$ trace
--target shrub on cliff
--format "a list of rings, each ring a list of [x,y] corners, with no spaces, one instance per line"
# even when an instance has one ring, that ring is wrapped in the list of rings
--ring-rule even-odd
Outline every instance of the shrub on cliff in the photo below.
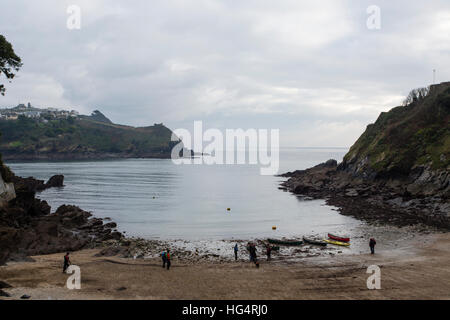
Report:
[[[450,164],[450,82],[430,86],[429,91],[413,90],[413,93],[408,96],[411,101],[404,106],[395,107],[388,112],[382,112],[374,124],[368,125],[366,130],[354,144],[344,158],[342,167],[354,172],[374,177],[384,177],[406,176],[415,165],[430,165],[432,169],[446,169]]]

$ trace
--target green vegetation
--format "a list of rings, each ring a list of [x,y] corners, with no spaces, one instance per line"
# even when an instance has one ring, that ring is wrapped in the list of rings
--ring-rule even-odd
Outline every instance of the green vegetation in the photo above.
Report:
[[[143,157],[169,157],[173,145],[177,143],[171,141],[172,131],[162,125],[137,128],[114,124],[102,115],[107,121],[97,121],[87,116],[80,118],[55,119],[44,123],[21,115],[17,120],[0,120],[0,131],[2,135],[0,143],[0,152],[7,158],[25,159],[40,158],[93,158],[100,157],[106,154],[112,154],[118,157],[126,156]]]
[[[15,74],[19,70],[22,65],[21,58],[16,55],[11,44],[7,41],[3,35],[0,35],[0,76],[3,74],[10,82],[14,78]],[[3,84],[0,83],[0,95],[4,95],[6,90]]]
[[[375,123],[368,126],[366,130],[351,148],[344,158],[344,165],[349,166],[355,166],[363,170],[375,172],[379,175],[390,175],[394,174],[406,176],[415,165],[431,164],[432,169],[444,169],[450,165],[450,82],[432,86],[427,90],[419,89],[413,90],[404,106],[394,108],[388,112],[382,112]]]

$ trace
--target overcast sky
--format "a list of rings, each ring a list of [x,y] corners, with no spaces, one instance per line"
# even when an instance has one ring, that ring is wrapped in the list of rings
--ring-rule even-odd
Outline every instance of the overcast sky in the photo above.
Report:
[[[12,43],[17,54],[22,58],[24,65],[12,83],[6,83],[6,96],[0,98],[0,107],[9,107],[30,101],[35,106],[75,109],[86,114],[97,108],[116,123],[141,126],[162,122],[171,129],[192,128],[193,120],[203,120],[205,128],[280,128],[281,146],[350,146],[370,122],[374,122],[379,113],[399,104],[410,89],[431,84],[435,68],[437,82],[450,80],[450,0],[420,1],[358,1],[242,0],[116,1],[112,0],[96,1],[42,1],[2,0],[0,15],[0,32]],[[66,11],[69,4],[81,7],[81,30],[70,30],[65,26],[69,15]],[[377,5],[381,10],[381,29],[367,29],[366,22],[370,15],[365,11],[369,5]]]

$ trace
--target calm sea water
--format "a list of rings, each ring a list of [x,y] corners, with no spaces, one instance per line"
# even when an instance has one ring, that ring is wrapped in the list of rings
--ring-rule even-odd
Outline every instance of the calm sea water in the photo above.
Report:
[[[197,240],[208,239],[247,239],[258,237],[300,236],[306,234],[326,234],[326,232],[347,232],[351,229],[360,226],[362,222],[339,214],[321,200],[305,200],[278,189],[279,184],[284,178],[272,176],[263,176],[259,174],[259,167],[254,165],[174,165],[171,160],[151,159],[128,159],[108,161],[11,163],[7,164],[19,175],[46,179],[55,174],[63,174],[65,178],[65,187],[46,190],[38,196],[48,201],[54,211],[60,204],[75,204],[99,217],[109,217],[118,223],[119,230],[124,231],[129,235],[148,238]],[[347,149],[305,149],[293,148],[280,150],[280,173],[309,167],[332,158],[341,161]],[[276,226],[277,230],[272,230],[272,226]]]

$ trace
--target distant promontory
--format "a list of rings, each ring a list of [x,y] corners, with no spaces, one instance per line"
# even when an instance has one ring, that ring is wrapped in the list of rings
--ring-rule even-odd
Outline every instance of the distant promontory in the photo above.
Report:
[[[170,158],[172,147],[179,142],[171,141],[172,131],[161,123],[145,127],[137,127],[115,124],[99,111],[95,110],[91,115],[80,115],[75,111],[60,110],[53,108],[42,109],[33,107],[29,102],[28,105],[20,104],[14,108],[0,109],[0,152],[4,160],[77,160],[127,158]]]

